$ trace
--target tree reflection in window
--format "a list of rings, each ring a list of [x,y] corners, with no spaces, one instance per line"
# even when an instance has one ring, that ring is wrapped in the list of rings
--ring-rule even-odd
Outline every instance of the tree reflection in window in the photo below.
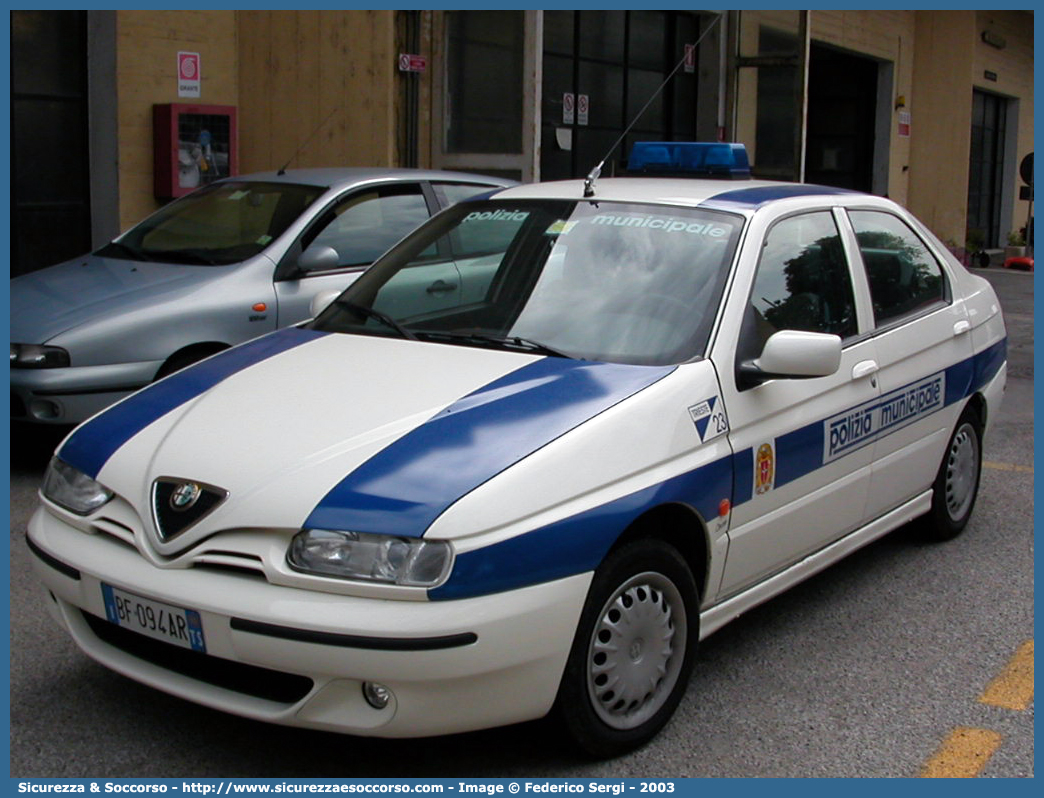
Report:
[[[755,358],[770,335],[780,330],[796,330],[836,334],[844,338],[855,334],[857,330],[853,292],[849,270],[834,219],[830,213],[823,211],[784,219],[773,227],[767,235],[745,323],[741,348],[746,356]]]
[[[905,223],[891,214],[871,211],[851,211],[849,215],[856,233],[869,284],[876,325],[880,326],[946,300],[946,285],[939,264],[921,241]]]

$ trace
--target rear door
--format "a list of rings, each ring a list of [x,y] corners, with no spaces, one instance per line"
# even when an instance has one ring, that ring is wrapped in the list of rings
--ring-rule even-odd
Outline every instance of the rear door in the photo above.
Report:
[[[961,406],[969,363],[972,354],[971,327],[964,303],[953,302],[950,279],[939,260],[909,224],[898,215],[885,210],[852,208],[846,212],[855,236],[872,303],[881,395],[877,412],[873,471],[867,511],[869,520],[882,515],[931,487]]]
[[[848,252],[841,235],[840,210],[822,207],[765,219],[752,219],[722,325],[713,348],[729,422],[736,474],[727,561],[719,595],[721,599],[737,593],[859,527],[864,519],[871,472],[872,445],[858,445],[858,420],[851,412],[877,397],[875,341],[865,332],[869,322],[864,286],[853,279]],[[747,388],[737,377],[739,363],[759,356],[766,340],[779,330],[801,330],[839,335],[843,343],[840,368],[831,376],[803,379],[772,379]]]

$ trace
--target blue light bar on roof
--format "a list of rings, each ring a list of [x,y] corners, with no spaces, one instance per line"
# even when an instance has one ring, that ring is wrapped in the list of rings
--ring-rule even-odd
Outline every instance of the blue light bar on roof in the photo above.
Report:
[[[750,169],[745,145],[737,143],[707,142],[634,142],[627,166],[628,172],[635,174],[670,176],[709,177],[729,179],[745,179],[750,177]]]

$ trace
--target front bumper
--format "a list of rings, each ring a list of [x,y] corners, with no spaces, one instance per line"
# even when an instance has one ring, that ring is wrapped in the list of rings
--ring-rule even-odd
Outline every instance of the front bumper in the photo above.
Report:
[[[152,381],[163,361],[148,361],[106,365],[40,369],[10,369],[11,397],[11,418],[43,423],[64,424],[78,424]]]
[[[41,506],[28,524],[34,570],[50,593],[48,609],[87,654],[113,670],[161,690],[218,709],[269,722],[383,737],[408,737],[455,733],[540,718],[551,709],[591,578],[590,573],[494,595],[444,602],[386,600],[343,596],[269,584],[263,577],[207,568],[165,569],[150,565],[134,549],[115,539],[76,530]],[[208,654],[179,650],[171,660],[125,643],[148,639],[106,623],[101,583],[152,599],[201,613]],[[375,710],[363,699],[362,682],[375,681],[389,688],[394,696],[386,708]],[[272,690],[252,688],[257,679],[274,684]],[[188,659],[195,669],[166,664]],[[211,669],[223,669],[225,678],[211,678]]]

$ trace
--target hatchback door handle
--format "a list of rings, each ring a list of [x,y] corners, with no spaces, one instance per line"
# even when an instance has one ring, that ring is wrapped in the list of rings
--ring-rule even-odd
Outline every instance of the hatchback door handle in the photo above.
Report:
[[[455,290],[456,286],[455,284],[448,283],[440,279],[436,281],[427,287],[426,292],[430,294],[444,293],[446,292]]]
[[[853,367],[852,374],[852,379],[857,380],[874,374],[880,369],[875,360],[866,360],[858,363]]]
[[[958,336],[968,332],[971,328],[971,323],[967,320],[960,320],[953,325],[953,332],[954,336]]]

